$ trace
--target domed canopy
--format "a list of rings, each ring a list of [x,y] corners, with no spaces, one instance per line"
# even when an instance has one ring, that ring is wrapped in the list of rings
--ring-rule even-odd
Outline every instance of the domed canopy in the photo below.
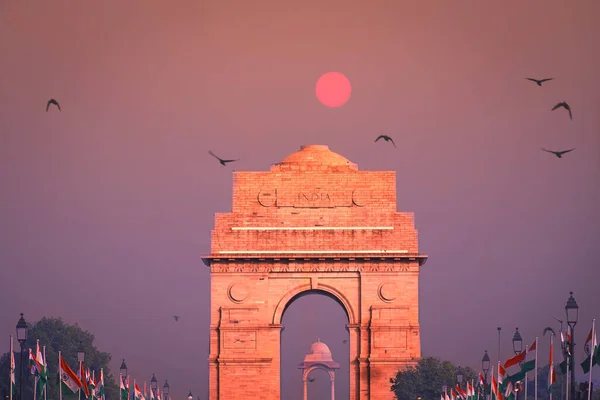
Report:
[[[318,364],[322,364],[330,368],[339,368],[339,364],[334,361],[330,350],[328,346],[317,338],[317,342],[313,343],[311,346],[310,352],[305,356],[304,362],[300,364],[300,368],[306,368],[311,365]]]
[[[358,166],[344,157],[332,151],[325,145],[309,145],[301,146],[300,150],[291,154],[278,163],[275,168],[287,170],[287,169],[298,170],[325,170],[329,169],[340,170],[358,170]]]

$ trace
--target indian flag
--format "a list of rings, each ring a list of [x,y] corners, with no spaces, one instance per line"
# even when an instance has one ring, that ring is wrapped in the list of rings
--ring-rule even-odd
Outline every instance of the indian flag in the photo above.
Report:
[[[16,370],[14,354],[13,345],[13,339],[11,335],[10,338],[10,399],[14,395],[16,386],[15,381],[15,370]]]
[[[60,360],[60,370],[61,374],[60,378],[63,386],[63,391],[67,390],[67,394],[76,394],[82,386],[82,382],[72,369],[68,365],[64,360],[63,356],[59,356]]]
[[[36,388],[37,392],[37,397],[41,398],[42,395],[47,382],[47,365],[42,352],[40,349],[39,340],[37,341],[36,356],[36,368],[38,372],[38,376]]]
[[[99,375],[96,380],[94,384],[95,389],[94,390],[94,395],[97,399],[102,400],[104,399],[104,382],[103,369],[100,369]]]
[[[135,399],[140,400],[145,400],[145,398],[141,390],[137,384],[138,383],[134,383],[134,388],[135,392],[134,393]]]
[[[31,348],[29,350],[29,364],[30,372],[32,375],[36,374],[37,370],[37,365],[35,356]]]
[[[127,378],[127,382],[123,379],[121,375],[119,375],[120,385],[120,394],[121,400],[129,400],[129,378]]]
[[[553,361],[553,337],[551,334],[550,342],[549,363],[549,368],[548,387],[548,391],[551,395],[552,391],[552,384],[556,382],[556,378]],[[562,331],[561,334],[562,336]]]
[[[93,370],[92,372],[89,368],[86,372],[86,378],[90,394],[90,395],[93,399],[97,398],[95,396],[95,383],[93,375]]]

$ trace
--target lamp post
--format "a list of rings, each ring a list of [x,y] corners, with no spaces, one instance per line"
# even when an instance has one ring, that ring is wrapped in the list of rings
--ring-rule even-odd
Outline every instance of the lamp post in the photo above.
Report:
[[[163,400],[169,400],[168,395],[169,395],[170,387],[167,380],[166,380],[164,385],[163,388]]]
[[[128,371],[128,369],[124,359],[122,359],[122,362],[120,368],[120,374],[124,385],[125,385]]]
[[[523,350],[523,340],[521,336],[518,328],[516,328],[516,330],[513,336],[512,342],[514,355],[515,354],[516,355],[520,354]],[[518,396],[520,388],[519,383],[520,382],[515,382],[515,400],[518,400]],[[520,367],[523,363],[519,363]]]
[[[154,372],[150,381],[150,386],[152,391],[155,397],[157,392],[156,391],[158,386],[158,382],[156,378]]]
[[[496,364],[500,362],[500,355],[501,333],[501,329],[503,329],[499,326],[498,328],[497,326],[498,338],[498,351],[497,355],[498,355],[497,359],[497,363]]]
[[[20,345],[20,352],[21,350],[20,359],[20,374],[19,372],[20,380],[20,385],[19,400],[23,400],[23,382],[24,354],[25,342],[26,344],[28,333],[28,325],[24,318],[24,314],[22,312],[16,326],[17,339]]]
[[[575,399],[575,375],[574,344],[574,328],[578,320],[578,310],[579,308],[573,296],[572,290],[565,306],[566,317],[567,323],[570,329],[570,335],[571,339],[569,344],[570,346],[570,361],[569,363],[571,368],[570,371],[571,376],[570,389],[570,398],[573,400]]]
[[[194,400],[193,397],[191,390],[190,389],[187,400]]]
[[[490,367],[491,361],[487,351],[486,349],[483,357],[482,360],[482,368],[484,375],[484,398],[487,398],[487,394],[486,392],[488,383],[488,374],[490,370]]]

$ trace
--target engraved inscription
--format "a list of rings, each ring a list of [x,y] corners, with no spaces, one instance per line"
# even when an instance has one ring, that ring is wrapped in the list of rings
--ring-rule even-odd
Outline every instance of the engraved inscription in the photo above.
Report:
[[[308,188],[299,192],[281,190],[277,188],[262,188],[257,195],[257,200],[260,205],[266,207],[320,208],[351,207],[353,206],[364,207],[367,201],[367,193],[357,190],[350,190],[342,188],[335,190],[327,190],[320,188]]]

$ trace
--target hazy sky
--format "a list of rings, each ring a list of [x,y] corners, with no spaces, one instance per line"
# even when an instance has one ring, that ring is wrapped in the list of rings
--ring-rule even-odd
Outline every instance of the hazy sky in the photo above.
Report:
[[[562,317],[570,289],[581,307],[575,336],[581,345],[594,317],[600,317],[600,104],[599,1],[494,1],[283,1],[179,0],[32,1],[0,0],[0,338],[12,334],[20,311],[32,322],[44,316],[59,316],[95,333],[98,348],[113,353],[113,372],[125,357],[132,375],[148,381],[154,371],[162,384],[168,378],[175,398],[183,398],[189,390],[206,399],[208,374],[209,274],[199,255],[208,253],[214,213],[230,211],[233,169],[263,171],[306,144],[325,144],[366,170],[397,170],[398,210],[415,212],[422,251],[431,257],[420,274],[422,353],[478,368],[485,348],[496,361],[497,325],[503,326],[502,353],[508,358],[513,331],[517,325],[528,343],[547,326],[558,327],[552,315]],[[295,302],[284,317],[282,374],[287,400],[301,399],[300,371],[295,368],[318,334],[348,373],[343,311],[334,301],[316,296]],[[320,75],[329,71],[342,71],[354,85],[350,101],[342,108],[326,108],[315,99],[314,86]],[[207,154],[207,150],[242,161],[224,168]],[[541,146],[554,150],[577,147],[561,160],[540,150]],[[565,99],[573,108],[573,122],[564,110],[550,111],[553,105]],[[337,381],[338,399],[347,397],[347,374]],[[59,99],[63,111],[44,112],[49,97]],[[394,138],[398,147],[372,140],[383,131]],[[557,78],[540,88],[523,78]],[[310,393],[317,398],[318,379]],[[182,315],[178,324],[171,315]]]

